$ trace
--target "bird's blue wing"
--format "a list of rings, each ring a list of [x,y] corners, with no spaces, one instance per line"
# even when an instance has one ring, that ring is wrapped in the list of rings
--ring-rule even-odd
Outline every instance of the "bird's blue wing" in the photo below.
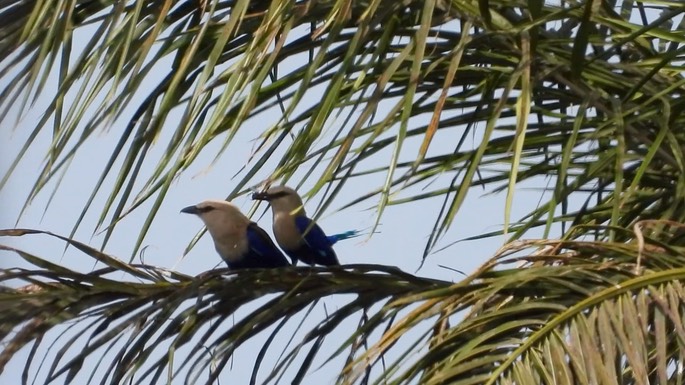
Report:
[[[268,268],[274,267],[289,266],[290,264],[265,231],[255,223],[250,223],[247,228],[247,235],[251,256],[255,259],[254,263],[260,266],[254,266]]]
[[[320,253],[318,254],[324,255],[333,243],[325,234],[321,228],[309,218],[304,216],[299,216],[295,218],[295,223],[297,228],[301,234],[304,234],[303,239],[306,244],[311,248]]]
[[[333,249],[331,240],[328,238],[320,227],[310,219],[304,216],[299,216],[295,218],[295,225],[298,230],[303,236],[303,244],[300,250],[296,251],[299,259],[308,264],[318,264],[328,266],[339,265],[339,262]]]

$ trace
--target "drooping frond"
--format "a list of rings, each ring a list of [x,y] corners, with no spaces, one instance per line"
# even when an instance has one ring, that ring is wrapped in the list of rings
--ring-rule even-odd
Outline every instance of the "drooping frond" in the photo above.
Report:
[[[8,369],[8,364],[19,349],[31,347],[31,358],[43,342],[42,336],[52,330],[66,327],[71,337],[58,337],[49,348],[61,351],[48,365],[37,364],[45,358],[29,359],[25,367],[25,377],[37,370],[42,380],[49,381],[59,378],[68,382],[90,369],[86,376],[111,383],[121,383],[130,377],[141,383],[158,383],[169,376],[185,383],[201,378],[209,384],[222,373],[238,348],[261,333],[278,333],[287,322],[297,325],[297,316],[309,313],[320,300],[332,295],[355,294],[348,301],[315,324],[279,362],[272,363],[273,369],[262,368],[269,378],[280,375],[304,349],[313,349],[320,345],[329,333],[349,317],[361,317],[364,310],[400,297],[419,294],[426,290],[449,286],[447,282],[415,277],[396,268],[382,266],[354,265],[336,269],[294,268],[229,272],[225,269],[212,270],[195,278],[146,265],[129,265],[78,242],[61,238],[107,266],[87,274],[71,270],[17,249],[0,245],[0,249],[17,253],[36,269],[15,268],[4,270],[0,276],[1,291],[0,333],[3,349],[0,355],[0,373]],[[388,323],[399,309],[381,308],[364,327],[368,333]],[[43,232],[17,229],[0,231],[0,236],[19,236]],[[332,348],[357,350],[352,341],[338,342]],[[307,371],[314,356],[304,359],[299,370]],[[259,371],[263,357],[255,359],[254,372]],[[104,349],[110,361],[98,362]],[[242,309],[257,304],[247,314],[241,313]],[[128,279],[117,279],[122,271],[127,273]],[[285,347],[274,346],[275,355]],[[174,351],[184,351],[184,356],[175,356]]]
[[[685,316],[684,251],[649,238],[642,245],[601,242],[547,241],[518,242],[510,245],[470,277],[422,303],[411,315],[397,320],[386,336],[346,369],[350,373],[359,375],[367,363],[391,350],[404,333],[427,321],[434,324],[433,329],[418,340],[396,345],[429,347],[420,357],[393,363],[398,383],[412,383],[418,379],[423,384],[613,384],[683,383],[681,367],[685,362],[685,344],[682,323]],[[533,254],[525,254],[532,248],[537,249]]]
[[[31,352],[24,366],[25,378],[72,380],[86,378],[107,383],[158,383],[164,380],[211,384],[217,378],[231,378],[230,360],[246,357],[238,349],[262,335],[268,336],[253,361],[253,383],[299,382],[322,365],[333,365],[338,383],[457,384],[611,384],[682,383],[680,367],[685,359],[685,287],[685,252],[646,236],[641,243],[550,241],[519,242],[511,245],[462,282],[450,283],[415,277],[390,267],[352,265],[336,269],[298,268],[232,273],[220,269],[192,277],[143,265],[128,265],[74,241],[68,241],[107,267],[85,274],[56,265],[39,257],[3,246],[17,253],[35,268],[5,270],[0,278],[4,288],[0,293],[1,366],[5,371],[22,348]],[[286,348],[272,342],[285,332],[283,325],[308,316],[320,300],[328,297],[342,299],[344,303],[311,324],[301,321]],[[330,337],[348,321],[360,324],[355,332],[342,340]],[[28,235],[36,231],[10,230],[0,232],[4,236]],[[46,343],[56,355],[36,356]],[[41,337],[67,327],[58,338],[45,340]],[[129,279],[116,279],[124,270]],[[16,288],[19,282],[29,285]]]

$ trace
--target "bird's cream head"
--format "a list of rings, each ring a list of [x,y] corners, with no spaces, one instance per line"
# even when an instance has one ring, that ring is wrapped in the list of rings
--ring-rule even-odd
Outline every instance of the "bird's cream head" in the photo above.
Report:
[[[252,199],[257,200],[263,200],[268,201],[271,205],[275,215],[278,213],[287,213],[290,215],[298,214],[299,215],[306,215],[301,197],[297,193],[295,190],[286,186],[276,186],[268,189],[267,191],[259,193],[253,193]]]
[[[192,206],[187,207],[181,210],[181,212],[197,215],[204,223],[215,242],[221,239],[231,238],[233,236],[240,235],[246,228],[250,221],[236,206],[229,202],[222,200],[207,200]]]

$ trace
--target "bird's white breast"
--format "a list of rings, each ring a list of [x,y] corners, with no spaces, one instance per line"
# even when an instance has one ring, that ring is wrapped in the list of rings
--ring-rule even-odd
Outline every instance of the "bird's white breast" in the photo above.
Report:
[[[225,260],[229,262],[237,262],[241,260],[248,251],[249,246],[246,237],[224,236],[214,240],[215,248],[219,255]]]
[[[286,250],[295,250],[299,248],[302,241],[301,235],[295,224],[294,216],[282,213],[274,214],[273,230],[276,240],[280,247]]]

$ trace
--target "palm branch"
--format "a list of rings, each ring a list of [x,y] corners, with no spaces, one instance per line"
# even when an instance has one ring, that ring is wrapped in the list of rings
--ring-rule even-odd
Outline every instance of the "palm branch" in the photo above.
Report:
[[[334,366],[338,383],[521,383],[683,383],[679,369],[684,359],[683,299],[685,274],[683,249],[648,238],[643,243],[615,244],[604,242],[557,241],[532,241],[507,248],[466,279],[455,283],[416,277],[387,266],[348,265],[337,269],[307,268],[244,271],[237,274],[221,268],[193,277],[145,265],[130,265],[80,243],[62,238],[107,267],[85,274],[63,268],[37,256],[11,248],[35,268],[29,269],[6,269],[0,279],[7,286],[21,282],[28,286],[2,290],[0,322],[4,348],[0,356],[2,369],[22,347],[31,346],[23,377],[70,382],[84,377],[90,382],[123,383],[195,382],[214,383],[220,377],[231,379],[227,366],[240,347],[266,335],[266,340],[256,357],[246,358],[253,363],[252,383],[278,382],[287,373],[295,384],[316,373],[319,366]],[[342,305],[311,326],[303,325],[315,306],[328,296],[346,297]],[[329,341],[332,330],[355,319],[360,326],[348,339]],[[0,232],[0,236],[35,236],[36,231],[12,230]],[[271,341],[285,333],[291,341],[283,351]],[[46,338],[61,325],[72,333]],[[125,280],[111,278],[122,271],[128,274]],[[247,313],[240,310],[256,303]]]

